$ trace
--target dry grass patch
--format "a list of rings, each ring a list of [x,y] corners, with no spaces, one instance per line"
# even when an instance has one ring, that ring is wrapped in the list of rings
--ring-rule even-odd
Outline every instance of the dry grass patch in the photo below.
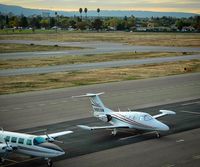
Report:
[[[52,51],[67,50],[84,49],[80,47],[61,46],[55,45],[56,46],[42,45],[38,45],[30,44],[32,45],[24,44],[8,44],[0,43],[0,53],[4,53],[21,52],[26,52],[43,51]]]
[[[4,35],[0,35],[0,39],[2,40],[11,39],[18,39],[23,40],[21,39],[30,40],[42,40],[55,41],[59,41],[63,42],[64,41],[69,42],[76,41],[74,42],[86,41],[84,42],[91,41],[104,41],[117,42],[121,42],[128,43],[134,45],[144,45],[165,46],[190,46],[199,47],[200,45],[200,34],[198,33],[170,33],[142,32],[104,32],[100,33],[90,32],[62,32],[58,33],[36,34],[26,34]]]
[[[65,72],[45,74],[35,75],[12,76],[10,77],[0,77],[0,94],[4,94],[22,92],[40,90],[59,88],[76,86],[92,84],[96,84],[110,82],[139,79],[156,77],[172,75],[179,74],[195,72],[200,72],[200,60],[194,60],[190,61],[186,61],[159,64],[147,65],[131,66],[127,67],[113,68],[93,70],[82,71],[72,72]]]
[[[87,63],[102,62],[118,60],[138,59],[150,58],[161,57],[181,56],[186,55],[191,55],[195,53],[186,52],[182,52],[164,53],[151,53],[153,52],[147,53],[139,53],[131,52],[128,52],[124,53],[116,53],[104,54],[94,55],[76,56],[72,56],[54,57],[40,58],[20,59],[0,60],[0,69],[9,69],[37,67],[52,66],[56,65],[73,64]]]

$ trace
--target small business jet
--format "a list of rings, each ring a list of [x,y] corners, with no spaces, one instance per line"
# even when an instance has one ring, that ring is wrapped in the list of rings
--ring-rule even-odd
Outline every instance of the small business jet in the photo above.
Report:
[[[63,155],[65,154],[64,150],[55,144],[51,143],[55,141],[59,142],[61,142],[56,140],[56,138],[65,135],[72,133],[74,132],[72,131],[64,131],[51,134],[47,134],[39,136],[29,134],[12,132],[8,131],[4,131],[3,128],[0,132],[0,155],[2,163],[4,162],[6,157],[9,153],[14,152],[37,157],[41,157],[47,160],[47,165],[50,167],[53,165],[51,158]]]
[[[78,125],[78,128],[79,127],[86,130],[91,130],[108,129],[112,130],[112,134],[116,136],[117,130],[117,129],[124,128],[134,129],[139,130],[151,131],[155,131],[157,135],[158,139],[160,136],[160,131],[168,131],[169,127],[165,124],[156,119],[158,118],[167,115],[172,114],[176,114],[175,112],[167,110],[160,110],[161,113],[157,115],[152,116],[149,114],[144,112],[130,111],[116,112],[106,107],[105,107],[103,103],[99,97],[99,95],[104,94],[102,93],[95,94],[91,93],[87,93],[86,95],[76,96],[72,96],[75,97],[89,97],[91,104],[92,104],[93,112],[94,117],[96,117],[105,122],[107,122],[111,124],[110,126],[91,127],[84,125]]]

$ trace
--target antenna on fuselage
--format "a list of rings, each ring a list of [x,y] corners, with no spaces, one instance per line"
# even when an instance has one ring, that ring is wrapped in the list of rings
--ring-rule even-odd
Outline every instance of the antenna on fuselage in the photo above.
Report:
[[[121,112],[119,105],[118,107],[118,112]]]
[[[132,111],[129,107],[128,110],[129,112],[133,112]]]

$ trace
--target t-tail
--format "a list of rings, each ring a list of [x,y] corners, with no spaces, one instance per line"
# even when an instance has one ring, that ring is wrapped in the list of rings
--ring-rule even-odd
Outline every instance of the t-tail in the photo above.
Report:
[[[84,95],[76,96],[72,96],[75,97],[89,97],[93,110],[94,117],[95,116],[104,115],[109,113],[113,111],[105,107],[99,96],[100,95],[105,93],[103,92],[100,93],[95,94],[93,93],[88,93]]]

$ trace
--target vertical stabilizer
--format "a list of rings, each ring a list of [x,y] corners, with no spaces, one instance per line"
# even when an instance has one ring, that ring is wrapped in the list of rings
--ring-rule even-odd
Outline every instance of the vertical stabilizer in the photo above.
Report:
[[[96,93],[98,94],[91,93],[87,93],[86,95],[76,96],[73,97],[89,97],[93,110],[94,114],[94,116],[107,114],[107,113],[111,112],[111,110],[105,107],[99,96],[99,95],[104,94],[103,91],[102,93]]]

